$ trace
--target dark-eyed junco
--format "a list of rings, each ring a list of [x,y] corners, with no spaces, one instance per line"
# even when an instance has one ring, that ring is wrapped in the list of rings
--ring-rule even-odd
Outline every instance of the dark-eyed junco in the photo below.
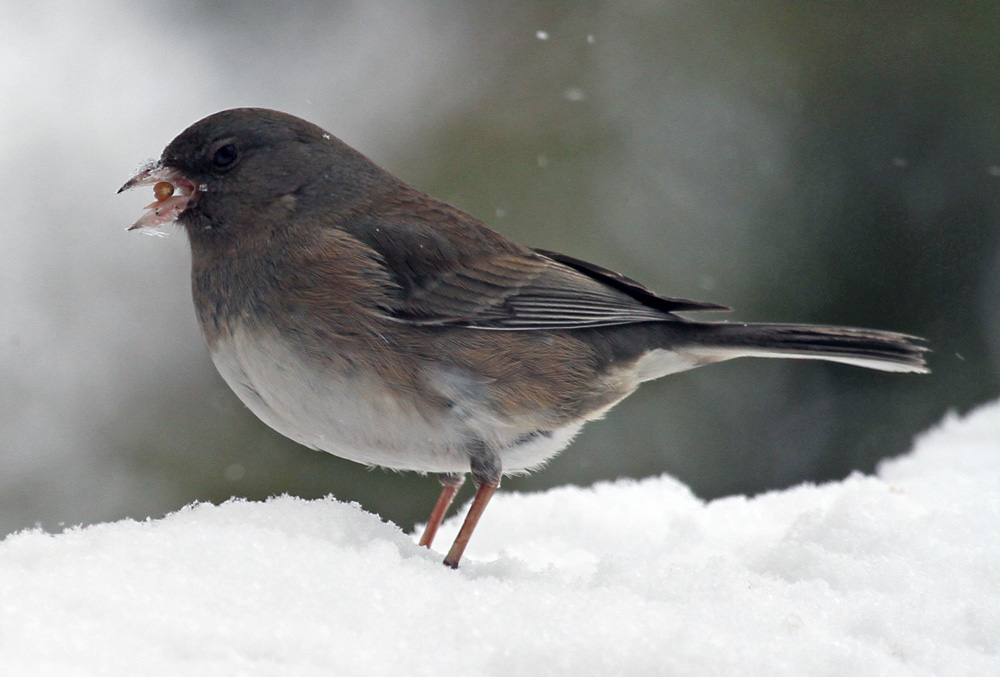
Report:
[[[404,183],[319,127],[279,111],[245,108],[219,112],[192,125],[168,145],[161,157],[126,183],[121,190],[152,184],[157,199],[131,228],[156,226],[175,220],[187,230],[192,252],[192,287],[197,316],[215,366],[240,399],[269,426],[298,442],[360,463],[438,474],[444,487],[420,542],[428,547],[466,472],[479,487],[458,537],[443,561],[456,568],[474,528],[503,475],[536,468],[566,446],[586,421],[598,418],[645,380],[741,356],[822,359],[892,372],[927,372],[918,338],[884,331],[808,325],[695,322],[677,312],[728,310],[722,306],[659,296],[631,279],[585,261],[513,243],[469,215]]]

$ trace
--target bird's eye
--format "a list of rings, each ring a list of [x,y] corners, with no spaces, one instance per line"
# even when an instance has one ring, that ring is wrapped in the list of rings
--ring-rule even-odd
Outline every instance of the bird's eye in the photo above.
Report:
[[[212,158],[212,163],[215,168],[225,168],[231,165],[236,159],[238,154],[236,146],[231,143],[218,147]]]

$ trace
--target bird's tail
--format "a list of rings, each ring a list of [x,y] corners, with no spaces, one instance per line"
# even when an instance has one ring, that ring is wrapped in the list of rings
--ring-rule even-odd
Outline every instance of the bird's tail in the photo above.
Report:
[[[927,349],[919,337],[885,331],[821,325],[746,323],[707,323],[696,322],[677,328],[691,337],[684,351],[709,363],[743,356],[825,360],[885,371],[923,373],[929,372],[924,356]]]

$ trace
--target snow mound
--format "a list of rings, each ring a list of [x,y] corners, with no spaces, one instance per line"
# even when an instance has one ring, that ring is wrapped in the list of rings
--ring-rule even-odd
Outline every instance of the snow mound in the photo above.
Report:
[[[198,675],[408,675],[667,674],[732,675],[1000,675],[1000,402],[960,418],[952,416],[918,440],[911,455],[883,463],[875,477],[856,475],[839,482],[704,503],[671,477],[564,488],[532,495],[497,494],[458,572],[441,566],[441,553],[420,549],[412,536],[349,503],[281,497],[265,501],[192,506],[160,520],[96,525],[53,535],[34,530],[11,535],[0,544],[0,660],[5,674]],[[438,546],[445,549],[459,524],[454,518],[442,526]]]

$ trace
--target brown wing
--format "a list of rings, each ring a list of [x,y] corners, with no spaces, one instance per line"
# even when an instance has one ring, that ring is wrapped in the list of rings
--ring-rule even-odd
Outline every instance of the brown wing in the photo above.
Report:
[[[419,212],[410,204],[396,212],[350,228],[350,233],[373,249],[383,262],[400,290],[393,305],[385,310],[396,320],[427,326],[455,326],[499,330],[568,329],[658,321],[685,321],[675,311],[729,310],[719,305],[661,297],[631,279],[595,265],[553,252],[529,249],[509,241],[462,212],[438,202],[430,214]]]

